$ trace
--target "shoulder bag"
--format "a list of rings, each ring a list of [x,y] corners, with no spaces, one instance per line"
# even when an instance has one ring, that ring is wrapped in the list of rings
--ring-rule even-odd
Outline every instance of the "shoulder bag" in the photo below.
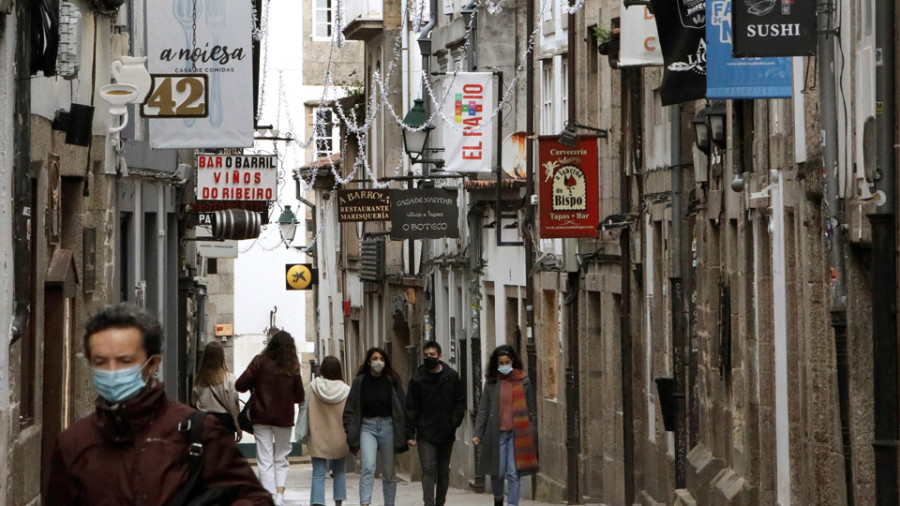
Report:
[[[253,423],[251,417],[251,411],[253,403],[253,397],[251,392],[251,394],[238,415],[238,421],[240,429],[248,433],[253,434]]]
[[[203,467],[203,455],[204,448],[202,442],[204,419],[207,413],[202,411],[197,411],[180,423],[177,428],[184,436],[188,442],[187,453],[187,458],[191,471],[189,476],[168,506],[218,506],[230,505],[233,501],[232,494],[229,490],[222,488],[207,489],[202,477]]]

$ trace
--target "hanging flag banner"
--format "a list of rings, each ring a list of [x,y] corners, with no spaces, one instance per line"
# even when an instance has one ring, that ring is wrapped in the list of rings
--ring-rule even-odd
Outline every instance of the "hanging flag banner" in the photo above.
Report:
[[[707,99],[743,99],[788,98],[792,96],[791,58],[732,58],[732,51],[731,0],[707,0]]]
[[[494,158],[493,150],[494,140],[493,130],[488,122],[491,117],[494,106],[493,87],[493,74],[489,72],[460,72],[445,75],[443,95],[444,99],[442,110],[444,117],[450,120],[449,124],[443,124],[444,159],[447,169],[460,172],[491,172]]]
[[[149,119],[149,134],[151,148],[227,148],[250,147],[253,142],[253,90],[252,86],[251,3],[244,0],[154,0],[145,4],[147,15],[147,64],[151,79],[151,89],[141,107],[141,115]]]
[[[418,239],[459,238],[458,218],[459,220],[458,193],[457,189],[435,188],[421,188],[406,190],[390,190],[390,219],[392,224],[391,235],[391,240],[408,239]]]
[[[580,137],[575,147],[569,147],[559,142],[559,136],[539,136],[540,181],[539,186],[540,238],[598,238],[599,210],[598,153],[598,137]]]
[[[648,5],[635,5],[627,6],[625,2],[621,3],[621,27],[619,59],[618,63],[619,67],[632,66],[663,65],[664,61],[660,47],[658,34],[655,19]]]
[[[706,91],[706,45],[705,36],[706,14],[705,0],[651,0],[652,9],[655,16],[664,63],[664,71],[660,90],[662,105],[666,106],[704,98]]]
[[[807,56],[816,54],[817,42],[816,0],[741,0],[734,5],[733,12],[734,43],[733,51],[735,56],[746,57],[787,56]]]

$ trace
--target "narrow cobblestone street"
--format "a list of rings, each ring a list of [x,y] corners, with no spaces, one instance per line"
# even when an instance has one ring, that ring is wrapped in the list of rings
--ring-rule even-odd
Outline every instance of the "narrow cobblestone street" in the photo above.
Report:
[[[303,458],[298,461],[292,460],[287,482],[287,487],[285,495],[285,506],[310,506],[310,490],[312,475],[312,466],[308,459]],[[446,504],[450,506],[466,506],[489,505],[493,504],[491,493],[480,494],[451,487],[448,493]],[[422,505],[422,491],[420,482],[409,482],[401,480],[397,485],[396,506]],[[342,506],[359,506],[359,473],[347,473],[347,499]],[[373,494],[372,506],[381,506],[383,503],[380,479],[376,479]],[[326,481],[326,505],[333,506],[332,483],[330,476]],[[539,506],[552,504],[548,503],[522,499],[518,505],[523,506]]]

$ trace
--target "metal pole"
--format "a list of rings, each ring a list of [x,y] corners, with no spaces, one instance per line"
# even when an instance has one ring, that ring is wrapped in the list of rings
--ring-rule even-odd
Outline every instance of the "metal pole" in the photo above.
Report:
[[[32,2],[15,2],[17,28],[16,41],[14,138],[13,149],[15,155],[13,183],[14,215],[13,219],[14,235],[14,257],[15,273],[14,278],[15,308],[11,326],[12,342],[24,336],[30,323],[32,290],[32,274],[31,247],[28,239],[33,232],[31,223],[32,209],[31,181],[29,175],[30,166],[31,122],[31,90],[30,86],[31,70],[31,28]]]
[[[481,346],[480,331],[475,321],[479,316],[477,310],[473,309],[472,314],[473,333],[470,342],[472,358],[472,392],[473,406],[469,417],[474,421],[476,416],[482,393],[482,381]],[[482,445],[478,445],[474,447],[475,467],[475,472],[472,484],[473,488],[480,490],[484,489],[485,485],[485,473],[481,466]]]
[[[580,447],[580,403],[578,386],[579,376],[578,302],[580,271],[568,272],[566,301],[567,307],[568,361],[566,371],[566,430],[567,466],[567,501],[570,505],[579,503],[579,471],[578,458]],[[576,60],[577,30],[575,9],[571,9],[568,15],[568,61],[567,70],[568,92],[568,120],[573,124],[577,123],[577,111]],[[569,0],[570,7],[574,7],[573,0]]]
[[[580,404],[578,383],[579,369],[578,365],[579,355],[578,331],[579,282],[580,276],[579,271],[568,272],[566,303],[567,307],[568,361],[566,369],[566,438],[567,460],[567,504],[580,504],[578,457],[581,443],[580,436]]]
[[[846,493],[847,503],[853,505],[852,452],[850,439],[849,412],[849,369],[846,359],[847,336],[846,327],[847,296],[842,201],[839,191],[838,140],[838,126],[835,63],[836,30],[834,25],[835,5],[833,0],[817,0],[818,50],[820,91],[820,105],[823,134],[823,169],[825,173],[825,215],[828,246],[828,259],[832,274],[831,324],[834,330],[840,417],[845,468]],[[892,462],[879,462],[879,447],[874,443],[876,456],[876,479],[883,472],[890,471],[893,475],[894,497],[889,504],[897,504],[896,489],[897,475],[896,446],[891,446],[887,453],[892,453]],[[878,345],[873,343],[875,354],[875,369],[876,391],[886,386],[878,383]],[[879,439],[878,426],[878,403],[876,399],[875,406],[875,440]],[[891,332],[896,346],[896,330],[892,328]],[[896,396],[896,375],[894,375],[894,395]],[[896,441],[896,421],[892,438]],[[873,306],[873,318],[877,318],[875,310]],[[873,223],[873,241],[876,228]],[[879,254],[873,250],[873,259]],[[893,359],[896,368],[896,352]]]
[[[671,307],[673,346],[673,374],[675,381],[675,488],[684,488],[686,483],[687,424],[686,415],[686,389],[687,371],[684,285],[682,281],[682,204],[681,200],[682,188],[682,167],[680,162],[681,120],[681,105],[672,105],[670,111],[671,133],[671,204],[670,259]]]

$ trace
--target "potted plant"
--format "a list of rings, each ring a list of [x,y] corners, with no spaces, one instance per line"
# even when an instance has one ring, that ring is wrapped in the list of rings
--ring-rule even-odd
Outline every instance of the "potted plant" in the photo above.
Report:
[[[611,37],[610,29],[599,23],[591,27],[593,37],[594,37],[597,43],[597,47],[600,54],[607,55],[609,52],[609,44]]]

